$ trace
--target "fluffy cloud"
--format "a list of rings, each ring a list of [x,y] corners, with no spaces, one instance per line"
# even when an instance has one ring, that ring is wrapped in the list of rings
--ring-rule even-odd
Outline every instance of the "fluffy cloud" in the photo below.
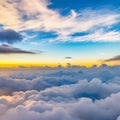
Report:
[[[102,67],[96,68],[95,66],[90,68],[80,67],[73,67],[71,66],[67,68],[37,68],[25,68],[11,69],[11,71],[7,71],[1,68],[2,73],[0,76],[0,120],[19,120],[23,119],[28,120],[51,120],[49,119],[56,120],[90,120],[88,119],[95,120],[119,120],[120,111],[120,107],[119,103],[120,99],[120,73],[119,75],[120,70],[120,66],[115,66],[111,67],[104,65],[100,66]],[[2,74],[5,72],[7,74]]]
[[[10,91],[17,91],[36,90],[46,90],[44,89],[49,88],[53,87],[53,90],[51,89],[53,92],[55,88],[55,90],[60,91],[60,93],[64,94],[65,91],[67,91],[69,91],[69,95],[75,93],[74,97],[87,95],[93,97],[93,100],[96,96],[93,95],[98,95],[98,99],[102,97],[104,98],[112,93],[115,93],[119,91],[119,82],[120,74],[119,76],[120,66],[114,67],[103,66],[99,68],[94,68],[94,67],[90,69],[78,67],[76,68],[72,67],[67,69],[61,68],[52,69],[46,68],[45,70],[43,69],[39,69],[34,70],[28,69],[27,70],[23,68],[21,72],[21,70],[17,70],[16,72],[11,71],[10,75],[4,76],[1,73],[0,80],[0,89],[7,89]],[[98,90],[94,90],[97,88],[99,88]],[[62,91],[63,89],[67,89],[64,91]],[[107,92],[102,92],[105,90]],[[80,91],[78,93],[77,89],[78,90]],[[52,92],[50,91],[49,91],[50,93]],[[82,89],[78,89],[79,88],[80,88]]]
[[[20,34],[13,30],[9,29],[3,30],[5,29],[1,29],[0,32],[0,40],[1,42],[10,43],[11,44],[22,40],[22,36]]]
[[[6,28],[10,28],[14,29],[18,31],[28,30],[39,31],[51,32],[55,32],[59,35],[58,36],[55,40],[48,40],[51,41],[88,41],[88,37],[90,41],[118,41],[120,40],[119,31],[115,31],[109,30],[109,28],[110,28],[119,23],[120,14],[116,12],[111,12],[108,10],[103,9],[99,10],[85,10],[77,12],[73,11],[72,9],[68,16],[62,16],[57,10],[53,10],[48,8],[49,4],[53,4],[46,0],[32,0],[30,3],[29,0],[23,0],[19,1],[15,0],[8,0],[10,1],[5,0],[1,0],[0,3],[0,7],[1,11],[0,12],[0,16],[2,16],[0,19],[0,23],[4,24]],[[75,36],[74,38],[70,35],[80,32],[88,32],[90,35],[79,37]],[[104,28],[108,29],[107,33]],[[103,29],[103,32],[101,32],[101,29]],[[98,31],[97,33],[94,31]]]
[[[15,53],[20,54],[36,54],[34,52],[22,50],[18,48],[16,48],[6,44],[2,44],[1,46],[0,44],[0,54],[17,54]]]
[[[91,119],[98,120],[105,120],[107,119],[112,120],[116,120],[120,113],[120,108],[119,103],[120,97],[120,93],[112,94],[111,96],[107,97],[104,99],[92,101],[90,98],[81,98],[77,100],[73,100],[69,99],[68,101],[62,101],[64,100],[59,98],[60,101],[54,101],[50,99],[46,102],[45,100],[40,99],[40,95],[39,92],[35,91],[27,91],[25,92],[21,92],[15,93],[11,96],[2,96],[0,97],[1,109],[1,113],[5,113],[0,116],[0,119],[3,120],[19,120],[23,119],[28,120],[38,120],[36,119],[49,120],[49,119],[56,120],[80,120],[78,119],[87,120]],[[10,107],[5,107],[8,106]]]

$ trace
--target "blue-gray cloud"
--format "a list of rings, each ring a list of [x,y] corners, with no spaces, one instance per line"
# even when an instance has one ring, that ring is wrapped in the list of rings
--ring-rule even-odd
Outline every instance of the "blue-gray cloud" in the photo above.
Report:
[[[0,54],[35,54],[35,52],[23,50],[18,48],[16,48],[6,44],[2,44],[1,46],[0,44]]]
[[[72,66],[67,68],[49,68],[47,67],[43,68],[29,69],[23,68],[15,69],[10,71],[3,69],[2,73],[7,73],[5,74],[0,74],[0,120],[22,120],[20,119],[29,120],[86,120],[120,120],[120,107],[119,103],[120,99],[120,66],[113,66],[111,67],[103,65],[98,68],[94,66],[90,68]]]
[[[1,29],[0,32],[0,42],[12,44],[16,42],[22,41],[22,36],[17,32],[11,29]]]
[[[94,66],[90,68],[72,66],[67,68],[58,67],[52,68],[44,67],[46,68],[32,68],[28,69],[24,68],[14,69],[0,69],[0,120],[120,120],[120,103],[119,105],[120,99],[120,66],[114,66],[110,67],[105,65],[98,68]],[[5,74],[1,74],[1,70]]]

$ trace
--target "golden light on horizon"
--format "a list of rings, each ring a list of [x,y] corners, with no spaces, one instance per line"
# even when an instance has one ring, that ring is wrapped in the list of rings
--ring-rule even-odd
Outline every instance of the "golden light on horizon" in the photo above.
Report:
[[[48,63],[28,63],[20,62],[22,63],[16,62],[17,63],[12,62],[12,63],[1,62],[0,64],[0,68],[11,68],[26,67],[46,67],[44,66],[52,67],[56,67],[60,65],[64,67],[66,67],[67,63],[70,63],[72,65],[83,66],[90,67],[94,65],[100,66],[101,64],[105,64],[109,66],[119,65],[119,62],[112,61],[114,62],[110,61],[112,62],[107,62],[103,63],[98,61],[88,61],[90,62],[86,61],[75,61],[69,62],[71,61],[65,61],[67,62],[63,62],[59,63],[61,62],[55,63],[54,62]]]

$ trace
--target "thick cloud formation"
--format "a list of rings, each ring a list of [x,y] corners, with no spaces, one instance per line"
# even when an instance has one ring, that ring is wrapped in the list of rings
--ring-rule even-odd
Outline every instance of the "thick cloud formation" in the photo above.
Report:
[[[28,120],[51,120],[49,119],[56,120],[101,120],[116,120],[117,118],[120,114],[120,108],[119,104],[120,98],[120,93],[113,94],[109,97],[104,98],[106,99],[97,100],[93,102],[90,98],[87,98],[83,97],[77,100],[75,99],[70,99],[66,101],[63,99],[59,97],[59,101],[50,99],[47,101],[43,100],[41,95],[39,92],[35,91],[27,91],[25,92],[21,92],[15,93],[11,96],[3,96],[0,98],[1,108],[0,114],[1,113],[0,119],[3,120],[19,120],[23,119]]]
[[[34,52],[22,50],[18,48],[16,48],[6,44],[2,44],[1,46],[0,44],[0,54],[17,54],[15,53],[20,54],[36,54]]]
[[[0,41],[3,42],[7,43],[12,44],[16,42],[18,42],[22,40],[22,36],[18,33],[15,31],[11,29],[5,29],[7,30],[3,29],[1,30],[0,31]]]
[[[27,68],[11,69],[11,71],[1,70],[0,72],[7,74],[0,74],[0,120],[74,120],[120,120],[120,107],[119,103],[120,99],[120,66],[116,66],[110,67],[104,65],[98,68],[94,67],[90,68],[81,67],[77,67],[60,68],[62,67],[54,68]]]

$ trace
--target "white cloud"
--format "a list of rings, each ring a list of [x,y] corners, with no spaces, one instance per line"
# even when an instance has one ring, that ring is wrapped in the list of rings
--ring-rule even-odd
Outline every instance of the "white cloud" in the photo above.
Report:
[[[24,93],[21,92],[20,94],[19,92],[13,95],[14,98],[19,96],[20,98],[21,96],[25,99],[22,100],[9,102],[6,104],[10,106],[9,107],[0,117],[1,120],[19,120],[23,119],[28,120],[39,120],[37,119],[48,120],[50,119],[55,120],[72,120],[72,119],[76,120],[80,119],[87,120],[91,119],[98,120],[104,120],[108,119],[110,120],[114,120],[119,116],[120,112],[119,99],[120,101],[120,93],[114,94],[113,94],[109,97],[104,98],[106,99],[96,100],[94,102],[89,98],[81,98],[77,100],[73,100],[69,99],[68,101],[62,101],[62,98],[60,102],[57,102],[51,100],[51,99],[47,102],[39,98],[39,92],[28,91]],[[36,99],[33,97],[38,97],[39,99],[34,100]],[[7,100],[7,98],[5,99],[4,97],[4,100]],[[3,108],[2,111],[4,110]]]
[[[98,28],[109,27],[110,27],[119,22],[120,14],[115,12],[111,12],[104,9],[98,10],[88,10],[88,9],[78,12],[73,11],[75,10],[71,10],[70,14],[66,16],[62,16],[57,10],[53,10],[48,8],[48,4],[53,4],[46,0],[32,0],[31,2],[28,0],[23,0],[19,1],[15,0],[9,0],[9,2],[6,0],[1,0],[0,3],[0,10],[1,8],[0,14],[1,18],[0,19],[0,23],[4,24],[6,28],[10,28],[18,31],[25,30],[43,31],[48,32],[55,32],[59,35],[58,36],[57,40],[62,41],[87,41],[88,38],[91,41],[116,41],[120,41],[119,36],[119,32],[109,31],[106,33],[101,33]],[[78,32],[89,32],[87,31],[92,31],[90,35],[87,36],[71,38],[70,35],[75,33]],[[98,34],[94,31],[98,30]],[[95,29],[96,25],[98,27]],[[71,40],[71,39],[75,39],[76,40]],[[103,35],[103,37],[99,36]]]
[[[120,32],[116,31],[110,31],[106,32],[102,31],[103,32],[99,31],[94,31],[96,32],[88,35],[87,35],[75,37],[69,37],[71,36],[67,37],[66,41],[79,42],[88,41],[92,41],[95,42],[93,41],[98,42],[100,41],[105,42],[111,42],[120,41]],[[61,38],[57,39],[56,40],[56,41],[61,40]]]
[[[11,71],[5,71],[6,75],[0,75],[0,90],[2,90],[0,94],[0,120],[22,120],[20,119],[29,120],[51,120],[49,119],[56,120],[95,120],[114,120],[119,119],[120,111],[120,107],[119,103],[120,99],[120,85],[119,81],[120,77],[119,73],[120,71],[120,66],[109,67],[107,66],[102,66],[98,68],[94,67],[90,68],[77,67],[65,68],[53,68],[33,69],[35,70],[29,69],[19,69]]]

